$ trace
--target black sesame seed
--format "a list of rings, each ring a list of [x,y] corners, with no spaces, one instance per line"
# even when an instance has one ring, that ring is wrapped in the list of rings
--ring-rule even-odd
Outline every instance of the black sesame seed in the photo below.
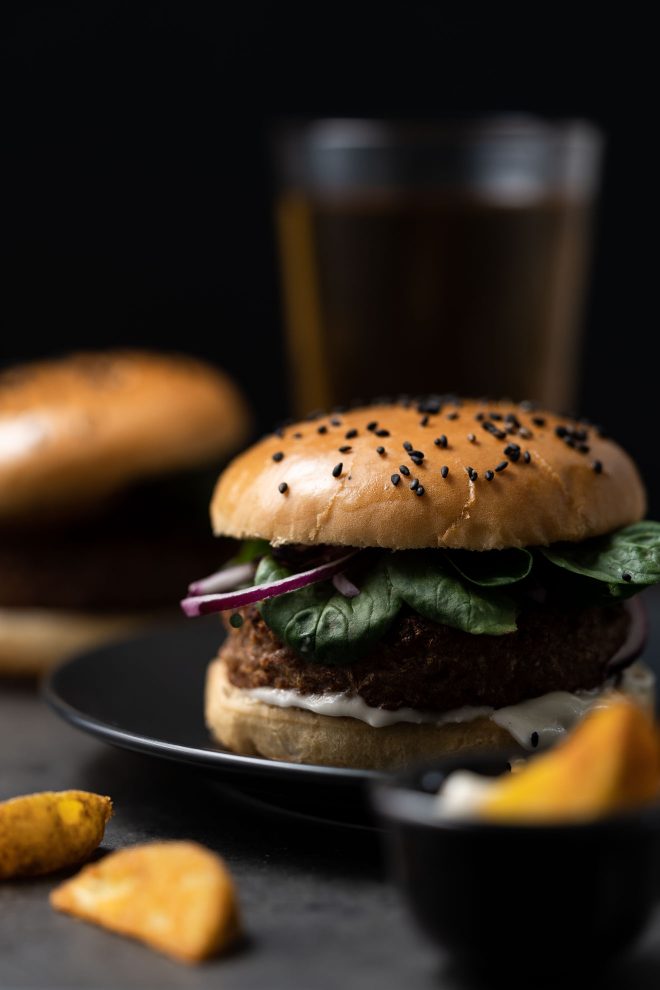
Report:
[[[598,460],[594,460],[592,464],[592,468],[596,474],[601,474],[603,469],[602,461]]]
[[[377,429],[378,425],[377,421],[371,421],[371,422],[367,424],[366,429],[373,432]]]
[[[508,457],[510,461],[515,463],[519,460],[522,452],[518,449],[514,450],[508,451]],[[504,453],[507,453],[506,449]]]
[[[502,430],[498,428],[495,424],[490,421],[485,421],[482,425],[484,429],[498,439],[506,439],[506,433]]]
[[[240,613],[235,612],[231,615],[229,620],[230,624],[233,628],[240,628],[243,624],[244,620]]]
[[[480,421],[480,422],[484,420],[486,415],[482,412],[478,412],[480,413],[475,414],[475,420]]]
[[[411,459],[416,466],[420,466],[423,462],[424,458],[423,455],[421,456],[416,455],[413,453],[410,454]]]
[[[575,449],[578,445],[572,435],[569,434],[563,437],[564,444],[569,447]]]
[[[276,462],[278,462],[282,461],[285,455],[282,451],[278,451],[272,455],[272,460]]]
[[[443,434],[434,440],[434,444],[442,448],[446,448],[448,443],[446,435]]]
[[[379,429],[375,431],[375,435],[379,437],[389,437],[390,435],[390,431],[386,429]]]
[[[537,731],[533,731],[530,737],[530,743],[533,748],[537,748],[539,744],[539,735]]]
[[[573,430],[573,435],[574,439],[580,442],[583,442],[587,440],[587,431],[583,429]]]
[[[504,452],[507,456],[508,455],[520,450],[520,446],[515,443],[510,443],[505,447]]]
[[[419,479],[415,478],[414,478],[412,482],[410,484],[410,488],[413,492],[414,491],[418,488],[420,484]]]
[[[489,415],[492,420],[499,421],[503,419],[503,415],[497,412],[490,412]]]
[[[323,425],[322,425],[317,428],[317,432],[322,435],[327,433],[327,426]]]
[[[382,446],[378,446],[376,449],[377,453],[380,455],[386,454],[385,453],[385,448]]]
[[[447,414],[447,419],[450,420],[455,420],[459,418],[459,413],[457,412],[451,412]]]
[[[531,456],[530,452],[526,450],[523,454],[523,461],[528,464],[531,462]]]
[[[495,468],[495,472],[500,472],[506,469],[508,465],[508,461],[504,461],[500,462]]]
[[[405,476],[410,476],[410,472],[409,468],[405,465],[400,465],[399,471]]]
[[[293,434],[293,438],[296,439],[301,439],[303,435],[302,433],[298,432],[297,432]]]
[[[336,418],[332,418],[330,421],[331,425],[337,427],[342,425],[342,423],[341,419]]]
[[[429,421],[429,417],[428,415],[424,415],[420,421],[420,426],[425,427],[427,426]]]
[[[395,473],[391,475],[391,483],[395,486],[399,485],[400,479],[400,475]]]
[[[474,433],[469,433],[467,436],[467,440],[472,443],[476,442],[476,437]]]
[[[631,582],[632,580],[632,574],[628,571],[624,571],[622,574],[622,579],[627,582]]]
[[[569,431],[564,425],[560,425],[555,428],[555,433],[557,437],[562,438],[566,436]]]
[[[350,445],[345,445],[338,448],[338,449],[340,453],[346,453],[351,452],[352,448]]]
[[[485,479],[489,481],[493,480],[494,476],[494,472],[491,470],[487,470],[484,475]]]
[[[420,484],[415,490],[415,494],[418,496],[423,496],[425,492],[424,486]]]
[[[340,476],[342,472],[343,468],[343,464],[344,463],[340,462],[334,466],[332,470],[332,476],[336,478]]]
[[[533,424],[539,427],[543,427],[546,425],[546,421],[544,417],[540,416],[533,416],[532,419]]]
[[[423,459],[425,456],[424,452],[417,450],[411,450],[410,453],[411,458],[419,458]]]
[[[443,465],[440,472],[442,477],[446,479],[448,475],[449,471],[449,469],[447,465]]]
[[[349,430],[345,433],[345,439],[352,439],[358,436],[358,431],[354,428]]]
[[[514,413],[507,413],[504,418],[506,422],[516,427],[520,427],[520,423],[517,417]]]
[[[281,482],[278,486],[278,491],[282,494],[286,493],[288,489],[288,484],[285,482]]]
[[[409,441],[405,441],[402,446],[405,450],[409,452],[413,450],[413,445]]]
[[[519,436],[525,439],[529,439],[532,437],[532,433],[528,428],[520,427],[518,431]]]
[[[584,454],[589,453],[590,449],[589,445],[585,443],[580,443],[577,445],[577,449],[579,452]]]

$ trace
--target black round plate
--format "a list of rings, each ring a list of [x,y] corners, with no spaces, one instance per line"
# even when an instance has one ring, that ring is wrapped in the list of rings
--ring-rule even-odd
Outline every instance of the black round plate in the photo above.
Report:
[[[347,786],[361,790],[364,783],[380,775],[373,771],[297,764],[235,754],[214,744],[204,724],[203,701],[206,667],[216,653],[223,634],[216,617],[151,630],[132,639],[103,646],[69,661],[49,675],[43,687],[45,698],[58,714],[75,726],[113,745],[167,759],[196,765],[221,772],[266,777],[274,784],[276,780]]]

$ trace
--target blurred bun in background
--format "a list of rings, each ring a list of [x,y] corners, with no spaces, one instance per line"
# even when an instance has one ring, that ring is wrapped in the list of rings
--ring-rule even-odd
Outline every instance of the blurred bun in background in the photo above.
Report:
[[[228,551],[208,534],[207,503],[218,466],[249,437],[251,417],[245,400],[230,378],[212,366],[186,356],[132,351],[107,351],[18,366],[0,373],[0,673],[36,675],[74,651],[122,634],[173,607],[190,574],[216,568]]]

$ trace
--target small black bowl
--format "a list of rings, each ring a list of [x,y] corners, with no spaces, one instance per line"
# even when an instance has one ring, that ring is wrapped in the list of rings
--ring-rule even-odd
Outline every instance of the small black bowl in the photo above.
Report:
[[[372,796],[376,809],[386,823],[390,857],[396,877],[421,927],[461,964],[477,968],[492,967],[494,961],[526,957],[551,970],[571,959],[602,960],[630,945],[643,930],[658,894],[660,871],[660,806],[654,806],[582,824],[515,825],[440,819],[433,812],[433,797],[448,774],[459,768],[496,776],[508,770],[508,755],[462,754],[373,784]]]

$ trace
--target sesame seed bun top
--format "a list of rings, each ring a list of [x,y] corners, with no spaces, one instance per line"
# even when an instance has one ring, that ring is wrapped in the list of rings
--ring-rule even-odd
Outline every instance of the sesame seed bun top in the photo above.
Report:
[[[327,544],[398,549],[446,547],[482,550],[582,540],[639,520],[645,514],[645,490],[635,465],[623,449],[592,426],[521,403],[430,399],[419,402],[383,403],[313,418],[285,427],[266,437],[235,459],[219,478],[210,507],[214,533],[239,538],[264,538],[273,543]]]
[[[79,354],[18,367],[0,373],[0,521],[24,518],[36,523],[44,516],[84,505],[124,487],[134,481],[163,473],[210,465],[235,450],[246,437],[249,426],[248,408],[234,383],[219,370],[189,357],[130,351]]]

